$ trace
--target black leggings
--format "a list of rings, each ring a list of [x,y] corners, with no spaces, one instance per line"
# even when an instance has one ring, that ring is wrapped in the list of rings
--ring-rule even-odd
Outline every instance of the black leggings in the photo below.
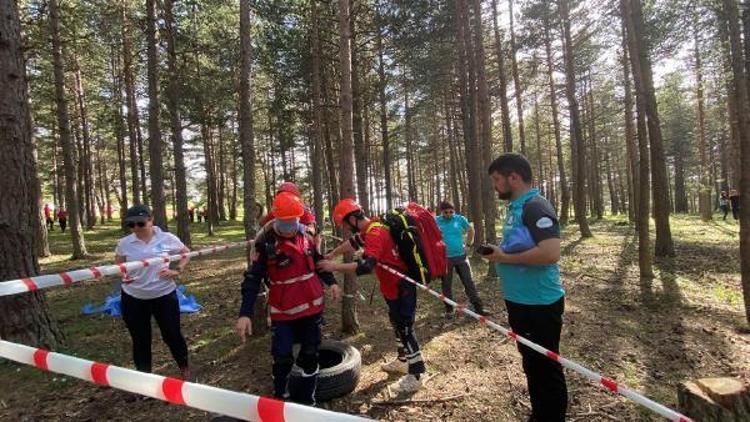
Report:
[[[130,333],[133,347],[133,359],[137,370],[144,372],[152,372],[151,333],[151,316],[155,319],[160,329],[162,337],[169,348],[173,357],[180,368],[188,367],[188,352],[186,342],[181,332],[179,302],[175,291],[163,296],[152,299],[138,299],[122,291],[121,308],[124,321]]]

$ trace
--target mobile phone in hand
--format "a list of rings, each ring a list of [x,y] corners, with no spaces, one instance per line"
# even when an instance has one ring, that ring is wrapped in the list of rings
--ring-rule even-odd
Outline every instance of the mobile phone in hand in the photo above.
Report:
[[[476,253],[484,256],[492,254],[494,250],[490,247],[484,244],[479,246],[476,249]]]

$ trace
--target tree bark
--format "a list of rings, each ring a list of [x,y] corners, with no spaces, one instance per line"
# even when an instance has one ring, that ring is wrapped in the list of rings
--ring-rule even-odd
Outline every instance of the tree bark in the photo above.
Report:
[[[156,27],[157,23],[155,0],[146,0],[147,22],[146,34],[147,42],[147,71],[149,102],[149,167],[151,183],[150,197],[154,224],[164,230],[168,230],[164,191],[163,165],[162,154],[163,147],[161,139],[159,85]]]
[[[513,143],[509,109],[507,95],[507,77],[506,73],[504,52],[502,46],[502,37],[499,29],[497,7],[497,0],[492,0],[492,13],[493,29],[498,67],[498,79],[499,99],[501,111],[501,121],[503,137],[503,143],[505,152],[510,152],[513,148]]]
[[[141,184],[139,170],[139,156],[137,148],[139,144],[138,133],[139,121],[135,90],[135,80],[133,72],[132,59],[132,50],[128,27],[129,28],[126,10],[125,1],[122,0],[120,5],[121,21],[121,31],[123,63],[123,70],[125,85],[129,142],[129,148],[131,169],[132,191],[133,204],[141,204],[142,198]]]
[[[477,83],[478,90],[479,120],[481,125],[480,136],[480,148],[484,169],[488,168],[493,159],[491,109],[486,73],[486,65],[483,34],[481,0],[473,0],[474,14],[475,48]],[[485,231],[484,238],[490,244],[496,243],[497,239],[495,224],[497,211],[496,200],[496,194],[490,178],[480,172],[481,178],[483,195],[482,199],[483,211],[485,221],[484,226]],[[521,130],[522,147],[525,144],[523,130]],[[523,125],[523,117],[519,116],[521,129]],[[511,33],[511,48],[513,48],[513,37]],[[490,266],[490,271],[494,270],[494,266]],[[520,96],[516,100],[520,102]],[[519,90],[517,85],[517,95]]]
[[[711,184],[709,180],[709,166],[707,154],[705,119],[705,106],[703,80],[703,73],[702,60],[700,52],[700,42],[699,38],[697,16],[695,16],[693,24],[694,48],[694,54],[696,78],[696,97],[698,120],[698,151],[699,163],[698,174],[699,178],[698,189],[699,212],[703,221],[706,222],[712,220],[711,191]],[[747,41],[745,45],[750,45]]]
[[[322,173],[324,168],[322,151],[323,145],[322,128],[323,122],[321,68],[321,59],[322,53],[321,49],[320,18],[318,8],[317,0],[311,0],[310,4],[311,10],[312,31],[311,38],[312,50],[311,54],[312,64],[311,74],[312,92],[312,140],[311,138],[312,160],[313,204],[315,209],[316,221],[319,230],[323,230],[323,215],[324,211],[323,206],[323,186]]]
[[[65,95],[65,77],[64,72],[65,66],[62,51],[62,45],[60,39],[60,29],[58,0],[51,0],[49,4],[50,22],[52,39],[53,61],[55,85],[55,99],[57,106],[57,118],[61,144],[63,150],[66,186],[65,194],[73,249],[72,259],[83,259],[87,254],[84,237],[81,225],[79,210],[80,205],[76,189],[76,172],[74,147],[71,137],[70,121],[68,111],[68,104]]]
[[[369,215],[370,211],[370,203],[367,188],[367,156],[364,142],[363,127],[363,118],[362,114],[363,106],[363,98],[359,70],[360,53],[357,46],[356,37],[356,17],[353,13],[349,21],[350,29],[351,61],[352,114],[353,124],[353,136],[356,174],[356,186],[358,202]],[[350,10],[354,9],[354,0],[349,0],[350,4]]]
[[[632,61],[634,56],[638,56],[639,69],[633,71],[634,79],[640,79],[641,83],[636,85],[636,90],[645,97],[645,101],[651,160],[652,192],[654,199],[654,216],[656,231],[656,238],[654,252],[656,256],[674,256],[674,247],[669,220],[670,213],[666,161],[664,150],[653,80],[649,48],[646,42],[644,32],[645,31],[640,0],[631,0],[631,16],[628,21],[633,23],[627,27],[631,38],[630,52]]]
[[[574,207],[576,220],[579,226],[581,237],[585,238],[592,236],[586,217],[585,208],[586,197],[585,190],[585,169],[586,157],[581,122],[576,94],[576,83],[574,49],[571,36],[568,0],[558,0],[560,16],[562,22],[566,84],[566,92],[570,117],[571,148],[573,152],[574,162],[573,169],[574,191]]]
[[[77,110],[79,115],[82,139],[82,143],[81,160],[79,164],[80,171],[82,175],[83,197],[83,209],[87,229],[92,229],[96,223],[96,218],[95,203],[93,198],[94,186],[92,174],[92,163],[91,140],[86,102],[81,71],[78,59],[78,52],[74,50],[73,59],[73,64],[75,69],[74,76],[74,88]]]
[[[550,19],[548,5],[545,3],[544,20],[544,38],[546,58],[547,75],[549,87],[549,92],[557,158],[557,163],[560,185],[560,224],[565,226],[568,222],[570,203],[570,192],[565,167],[565,162],[563,153],[556,85],[554,77],[554,68],[553,64],[554,60],[552,53],[550,31]]]
[[[512,68],[512,75],[514,82],[515,93],[514,94],[518,121],[520,145],[522,154],[526,155],[526,144],[523,111],[523,104],[522,100],[523,90],[520,80],[516,55],[516,46],[514,29],[513,0],[508,0],[509,6],[509,20],[510,42],[510,53]]]
[[[641,88],[642,78],[635,76],[640,70],[640,56],[632,50],[637,49],[632,31],[633,24],[631,2],[630,0],[621,0],[622,19],[624,20],[628,42],[628,51],[633,71],[635,88],[637,93],[636,97],[638,153],[638,162],[636,167],[639,171],[637,192],[638,204],[636,215],[637,220],[639,265],[641,278],[652,278],[653,275],[649,228],[650,212],[650,181],[649,156],[646,119],[646,99]]]
[[[378,32],[376,40],[378,53],[378,67],[379,85],[378,90],[380,110],[380,124],[382,147],[386,202],[386,208],[389,209],[393,208],[393,192],[391,172],[391,160],[388,127],[388,115],[386,91],[387,83],[384,59],[384,50],[382,36],[383,28],[378,28]]]
[[[733,0],[723,0],[723,13],[727,23],[728,32],[731,55],[732,81],[732,92],[737,110],[737,124],[740,153],[740,182],[739,186],[740,200],[740,251],[741,277],[747,322],[750,323],[750,121],[748,121],[748,94],[743,65],[742,43],[739,26],[739,19],[737,5]]]
[[[173,13],[173,0],[164,0],[164,13],[165,17],[168,67],[167,106],[169,112],[174,158],[175,196],[177,219],[177,235],[187,247],[192,247],[191,237],[189,224],[190,220],[188,207],[186,173],[183,148],[184,142],[182,134],[182,121],[180,113],[180,88],[179,83],[181,79],[177,64],[176,42],[177,32],[176,24]]]
[[[342,138],[339,150],[340,198],[355,198],[355,192],[353,176],[354,172],[352,149],[353,138],[352,118],[352,78],[350,18],[349,0],[338,0],[339,49],[340,83],[340,96],[341,130]],[[344,282],[344,296],[342,302],[342,332],[352,334],[359,332],[359,324],[356,304],[357,286],[356,277],[347,273]],[[352,260],[349,255],[347,260]]]
[[[628,37],[624,18],[622,24],[622,47],[623,51],[622,55],[623,77],[624,104],[625,140],[628,159],[628,165],[627,170],[629,191],[628,212],[630,221],[637,222],[637,211],[639,202],[640,178],[640,171],[638,167],[638,152],[635,142],[635,129],[633,125],[633,101],[630,74],[630,62],[628,48]]]

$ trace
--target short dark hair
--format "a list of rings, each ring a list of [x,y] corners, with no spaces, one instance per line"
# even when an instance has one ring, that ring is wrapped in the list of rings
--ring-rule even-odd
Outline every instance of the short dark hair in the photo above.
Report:
[[[439,205],[440,212],[448,209],[453,209],[455,208],[453,204],[451,202],[447,201],[442,201]]]
[[[529,161],[524,155],[512,152],[510,153],[504,153],[492,162],[488,169],[488,174],[491,175],[497,173],[507,177],[512,173],[515,173],[522,178],[525,183],[532,183],[532,169]]]

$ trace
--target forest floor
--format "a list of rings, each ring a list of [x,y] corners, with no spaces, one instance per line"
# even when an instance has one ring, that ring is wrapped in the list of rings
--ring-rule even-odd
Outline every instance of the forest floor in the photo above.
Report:
[[[703,223],[695,217],[673,216],[672,228],[677,254],[676,258],[656,260],[656,278],[648,283],[639,281],[637,265],[637,240],[630,225],[622,219],[610,218],[592,223],[593,238],[582,240],[572,225],[565,229],[561,266],[567,297],[561,354],[672,407],[676,406],[676,386],[681,380],[710,376],[736,376],[750,382],[750,337],[745,328],[739,277],[738,225],[728,222]],[[374,280],[370,276],[360,280],[363,299],[358,303],[361,334],[342,338],[338,308],[330,307],[326,312],[325,336],[349,341],[363,353],[362,377],[354,394],[322,405],[326,408],[386,420],[525,420],[529,413],[529,402],[519,356],[513,343],[462,315],[450,322],[443,320],[441,303],[429,295],[421,295],[416,327],[430,374],[426,387],[403,404],[388,396],[387,384],[396,380],[378,369],[383,360],[394,356],[393,341],[382,299],[377,291],[370,303]],[[239,286],[244,265],[243,252],[234,250],[193,260],[182,281],[205,308],[198,313],[182,316],[196,381],[216,386],[261,395],[271,394],[270,339],[268,334],[241,345],[233,330],[239,304]],[[0,367],[0,420],[19,421],[48,420],[208,420],[210,414],[153,400],[135,400],[133,395],[4,361]],[[107,316],[84,316],[80,311],[84,303],[100,304],[111,289],[111,282],[103,281],[47,290],[50,311],[63,329],[67,341],[57,351],[131,368],[129,337],[121,320]],[[576,374],[566,370],[569,393],[568,420],[659,420],[655,416],[621,397],[609,393]],[[91,258],[85,261],[69,261],[70,247],[66,234],[55,231],[50,236],[52,256],[41,261],[43,273],[112,262],[115,242],[121,235],[117,227],[108,224],[86,233]],[[497,322],[507,326],[507,316],[497,281],[478,277],[479,290]],[[195,246],[241,239],[241,224],[226,223],[209,239],[202,225],[192,225]],[[179,374],[155,328],[155,373],[174,376]],[[473,262],[475,275],[486,273],[486,263]],[[456,276],[454,282],[459,301],[466,300]]]

